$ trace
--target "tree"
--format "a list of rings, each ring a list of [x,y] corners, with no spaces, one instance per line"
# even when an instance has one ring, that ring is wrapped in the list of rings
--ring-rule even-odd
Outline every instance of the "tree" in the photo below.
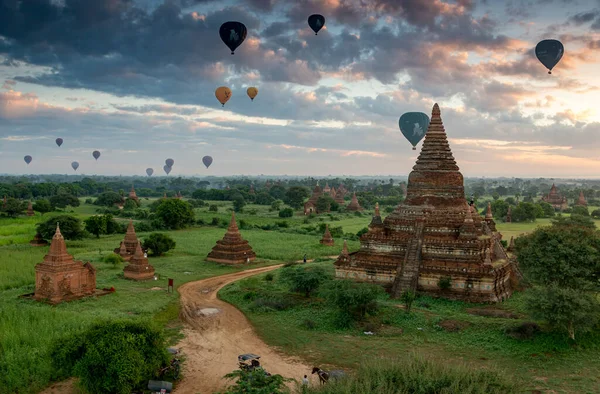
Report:
[[[552,226],[563,226],[561,227],[570,226],[577,226],[584,227],[592,229],[596,228],[595,222],[589,217],[578,215],[572,215],[568,217],[563,216],[559,215],[551,220]]]
[[[35,211],[39,212],[43,215],[46,213],[50,212],[53,210],[50,201],[46,199],[41,199],[36,201],[33,205],[34,212]]]
[[[173,239],[166,235],[161,233],[152,233],[144,240],[143,245],[144,249],[150,250],[151,255],[160,256],[172,249],[175,249],[176,243]]]
[[[294,186],[289,189],[286,193],[285,199],[284,201],[290,206],[295,209],[299,209],[303,207],[304,200],[310,196],[310,192],[307,188],[299,186]]]
[[[413,303],[416,298],[416,293],[412,291],[408,290],[407,290],[402,293],[402,294],[400,298],[403,303],[404,303],[405,307],[406,313],[410,313],[411,308]]]
[[[5,214],[10,217],[16,217],[20,214],[26,209],[26,205],[23,202],[13,198],[8,198],[7,201],[6,206],[2,209]]]
[[[139,205],[135,200],[128,198],[125,201],[123,208],[125,210],[133,210],[138,208],[139,206]]]
[[[116,204],[122,204],[124,201],[123,197],[119,194],[112,191],[108,191],[101,194],[100,194],[94,203],[95,205],[106,206],[110,207]]]
[[[284,199],[286,195],[286,188],[280,185],[275,185],[270,188],[269,192],[270,196],[277,200],[282,200]]]
[[[524,276],[533,286],[528,292],[526,299],[526,307],[534,317],[546,320],[554,328],[567,331],[570,338],[575,340],[575,333],[587,331],[598,321],[600,314],[600,302],[597,297],[600,286],[600,233],[588,223],[580,223],[577,217],[568,219],[560,217],[550,226],[539,228],[529,235],[517,238],[516,249],[519,263]],[[590,219],[578,216],[583,219]]]
[[[289,208],[285,208],[279,211],[279,217],[284,218],[294,217],[293,216],[294,212],[293,209]]]
[[[331,196],[327,195],[322,195],[324,196],[319,197],[316,203],[316,209],[318,213],[329,212],[331,209],[333,203],[335,202]]]
[[[544,217],[551,217],[555,216],[555,212],[554,207],[550,204],[544,201],[542,201],[538,202],[538,204],[542,209],[544,213]]]
[[[66,206],[79,207],[80,203],[79,199],[75,196],[71,194],[63,193],[65,194],[58,194],[54,196],[50,197],[49,201],[52,206],[58,208],[65,208]]]
[[[375,314],[378,309],[377,298],[383,293],[383,289],[377,285],[366,283],[359,283],[348,280],[336,280],[329,282],[322,292],[325,298],[329,303],[337,308],[339,316],[338,325],[343,325],[347,326],[353,321],[362,320],[368,314]]]
[[[330,275],[325,271],[323,267],[317,266],[308,267],[302,266],[294,266],[290,267],[283,269],[280,276],[281,280],[288,283],[291,291],[304,293],[307,298],[310,297],[311,293],[318,289],[323,282],[330,279]]]
[[[95,216],[91,216],[84,221],[85,229],[92,234],[96,235],[97,238],[99,238],[101,234],[106,234],[106,217],[98,215],[93,215]]]
[[[240,370],[236,370],[226,375],[224,377],[231,380],[236,379],[235,384],[227,388],[227,391],[221,394],[284,394],[285,382],[293,380],[288,378],[284,378],[280,375],[276,374],[268,376],[262,368],[256,368],[250,371]]]
[[[82,224],[80,220],[73,216],[64,214],[50,217],[37,225],[37,232],[39,232],[44,239],[49,240],[53,237],[56,231],[57,222],[59,224],[61,233],[66,240],[76,240],[84,238],[85,234],[84,230],[82,228]]]
[[[271,205],[270,209],[273,211],[279,211],[281,208],[281,204],[282,206],[283,202],[282,200],[276,200],[272,202]]]
[[[233,199],[233,203],[234,211],[237,212],[241,212],[243,208],[246,204],[245,200],[241,194],[236,194]]]
[[[600,219],[600,209],[597,209],[591,212],[591,217],[598,219]]]
[[[179,229],[184,228],[194,223],[194,212],[190,204],[182,200],[176,199],[165,199],[167,200],[162,200],[156,209],[155,215],[168,229]]]
[[[573,206],[571,214],[573,215],[588,216],[590,215],[589,212],[588,208],[583,206]]]
[[[275,200],[272,196],[265,192],[261,192],[257,194],[255,201],[256,204],[261,205],[269,205]]]
[[[536,213],[540,212],[535,208],[534,204],[526,202],[520,202],[512,211],[512,221],[516,222],[535,221],[536,217]]]
[[[500,196],[497,192],[494,192],[492,195],[493,200],[498,200]]]
[[[504,220],[506,217],[508,210],[509,205],[506,201],[498,199],[499,200],[496,200],[491,203],[491,207],[493,215],[494,218]]]

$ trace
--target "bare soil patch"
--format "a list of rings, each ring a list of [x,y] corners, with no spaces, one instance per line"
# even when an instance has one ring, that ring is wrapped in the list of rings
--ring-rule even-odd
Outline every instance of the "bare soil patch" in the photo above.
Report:
[[[442,327],[445,331],[450,332],[458,332],[470,326],[471,324],[467,322],[454,320],[445,320],[438,323],[440,327]]]
[[[504,318],[509,319],[518,319],[522,317],[517,314],[500,309],[490,308],[471,308],[467,309],[467,313],[474,315],[486,317]]]

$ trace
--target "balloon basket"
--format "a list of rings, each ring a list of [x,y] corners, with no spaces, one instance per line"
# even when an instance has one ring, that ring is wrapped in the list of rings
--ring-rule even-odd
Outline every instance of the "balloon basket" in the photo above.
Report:
[[[552,74],[551,71],[548,71],[548,74]]]
[[[231,55],[234,55],[234,52],[232,50]]]
[[[413,145],[412,150],[416,150],[416,146],[415,148]]]

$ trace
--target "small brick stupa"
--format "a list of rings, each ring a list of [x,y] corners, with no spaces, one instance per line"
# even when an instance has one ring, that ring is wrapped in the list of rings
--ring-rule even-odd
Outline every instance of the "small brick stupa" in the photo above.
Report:
[[[154,267],[148,263],[148,259],[142,250],[139,242],[138,242],[133,256],[131,258],[128,265],[124,269],[124,277],[129,279],[138,280],[146,280],[153,279],[155,271]]]
[[[254,195],[256,194],[255,191],[254,187],[251,183],[250,187],[249,192],[250,195]]]
[[[119,248],[114,249],[114,253],[119,254],[125,261],[129,261],[133,256],[139,243],[137,236],[134,229],[133,220],[130,220],[124,239],[121,243]]]
[[[330,197],[335,200],[336,194],[337,193],[335,187],[331,187],[331,189],[329,193]]]
[[[568,208],[568,205],[566,197],[563,197],[558,191],[554,183],[549,193],[547,196],[542,197],[542,201],[544,201],[552,205],[556,211],[561,211]]]
[[[39,246],[45,246],[49,243],[47,241],[43,239],[40,233],[38,233],[40,232],[36,233],[33,239],[33,240],[30,241],[30,245],[38,247]]]
[[[581,190],[577,201],[575,205],[578,206],[582,206],[587,207],[587,202],[583,193]]]
[[[507,211],[507,215],[505,221],[507,223],[511,223],[512,221],[512,216],[511,207],[509,206]]]
[[[132,187],[129,193],[128,198],[135,201],[139,204],[139,198],[137,196],[133,184]]]
[[[329,194],[331,192],[331,188],[329,186],[327,181],[326,184],[324,188],[323,187],[323,192]]]
[[[491,202],[488,202],[485,218],[485,220],[488,225],[488,226],[492,232],[497,232],[495,222],[493,219],[492,209],[491,206]]]
[[[343,185],[340,185],[337,190],[336,193],[334,200],[340,205],[344,205],[345,203],[344,196],[345,198],[346,192],[346,191]]]
[[[71,255],[67,253],[66,244],[57,224],[56,232],[52,240],[48,254],[44,258],[43,262],[35,266],[35,290],[34,299],[41,301],[47,301],[53,304],[77,299],[94,294],[96,286],[96,270],[89,262],[84,264],[82,261],[75,261]]]
[[[227,264],[240,264],[252,261],[256,258],[256,256],[248,242],[242,238],[236,223],[234,211],[232,213],[231,222],[222,240],[218,240],[216,244],[208,255],[206,260],[209,261]]]
[[[323,195],[323,192],[317,181],[317,183],[312,194],[308,201],[304,204],[304,215],[308,215],[312,213],[322,213],[317,211],[317,202],[319,198]]]
[[[379,224],[380,216],[375,214],[367,233],[362,235],[360,249],[346,256],[342,254],[335,263],[336,277],[378,283],[389,289],[393,296],[398,297],[406,290],[446,298],[477,302],[496,302],[507,298],[512,294],[511,279],[513,267],[501,242],[501,235],[490,228],[491,219],[485,219],[472,211],[465,198],[463,177],[453,157],[442,121],[439,106],[435,104],[419,157],[408,178],[407,199]],[[438,286],[440,279],[450,277],[451,286],[448,290]]]
[[[327,223],[326,226],[325,231],[321,240],[320,241],[321,244],[328,246],[334,246],[334,240],[330,233]]]
[[[363,211],[363,209],[360,205],[357,199],[355,192],[354,192],[352,196],[351,202],[349,204],[346,208],[347,211]]]
[[[514,238],[512,235],[511,238],[507,248],[507,251],[512,252],[514,252],[515,247]]]
[[[30,217],[35,215],[32,205],[31,201],[29,201],[28,204],[26,215]]]

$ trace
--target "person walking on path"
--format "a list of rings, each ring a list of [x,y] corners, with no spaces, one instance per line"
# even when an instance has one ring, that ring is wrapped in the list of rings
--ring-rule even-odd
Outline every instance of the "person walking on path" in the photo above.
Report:
[[[305,394],[309,384],[309,379],[308,381],[307,375],[304,375],[303,379],[302,380],[302,392]]]
[[[307,254],[305,253],[303,258],[303,262],[306,263],[307,263]]]

